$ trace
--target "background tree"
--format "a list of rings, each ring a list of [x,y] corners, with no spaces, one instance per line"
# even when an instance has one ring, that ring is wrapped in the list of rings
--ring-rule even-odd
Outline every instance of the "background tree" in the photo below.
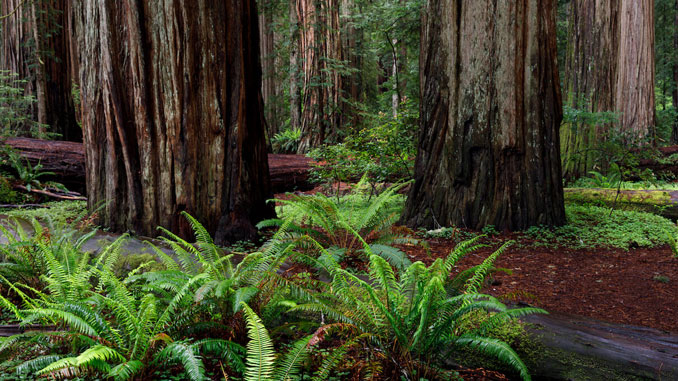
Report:
[[[179,211],[187,211],[199,219],[219,243],[234,239],[251,238],[255,233],[254,223],[273,214],[273,209],[264,202],[270,196],[261,99],[261,74],[256,1],[229,0],[221,1],[198,0],[189,2],[161,1],[144,2],[104,0],[76,0],[73,9],[78,46],[87,172],[88,201],[91,208],[103,202],[100,219],[102,225],[117,231],[131,230],[139,234],[154,235],[156,226],[163,226],[182,235],[190,235],[189,229],[179,216]]]
[[[4,16],[0,23],[0,70],[8,70],[18,74],[19,78],[27,80],[24,89],[26,95],[33,95],[36,99],[33,116],[36,121],[45,126],[41,133],[50,132],[59,134],[63,140],[82,140],[82,132],[77,122],[75,104],[72,90],[75,82],[72,76],[73,71],[70,50],[72,36],[69,29],[68,10],[70,5],[68,0],[0,0],[0,16]]]
[[[303,97],[302,101],[301,128],[302,134],[297,153],[306,153],[312,148],[320,146],[328,139],[336,139],[336,135],[342,123],[341,106],[342,74],[339,67],[343,62],[339,17],[340,9],[338,0],[297,0],[297,13],[300,29],[299,48],[303,78]]]
[[[569,28],[567,50],[565,60],[565,91],[567,105],[572,109],[589,113],[614,112],[618,115],[616,123],[576,122],[565,124],[561,131],[561,150],[563,154],[563,171],[566,179],[574,179],[586,174],[598,164],[604,165],[604,157],[598,149],[601,143],[613,135],[626,145],[645,144],[654,138],[655,115],[654,64],[654,10],[652,2],[631,0],[612,1],[594,0],[572,0],[569,6]]]
[[[563,224],[565,220],[558,139],[558,129],[561,118],[561,104],[556,51],[555,1],[524,0],[507,2],[483,1],[452,1],[430,0],[423,11],[420,64],[421,82],[421,111],[419,151],[415,167],[415,182],[410,192],[402,219],[408,226],[421,227],[459,226],[473,228],[493,225],[500,229],[517,230],[540,224],[553,225]]]

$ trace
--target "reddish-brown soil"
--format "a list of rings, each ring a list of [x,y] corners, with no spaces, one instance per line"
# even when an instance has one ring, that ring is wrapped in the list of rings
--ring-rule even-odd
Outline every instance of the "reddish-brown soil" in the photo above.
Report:
[[[520,239],[497,260],[496,267],[510,270],[511,274],[496,272],[491,283],[486,286],[484,292],[500,297],[507,297],[513,301],[526,303],[549,310],[595,318],[611,322],[650,327],[678,333],[678,259],[673,257],[669,247],[649,249],[585,249],[551,248],[539,247]],[[431,263],[436,257],[446,257],[454,246],[454,241],[443,239],[429,239],[430,253],[420,247],[412,246],[403,247],[411,259]],[[517,237],[511,236],[492,238],[492,247],[482,249],[470,254],[459,263],[460,270],[478,264],[503,242]]]

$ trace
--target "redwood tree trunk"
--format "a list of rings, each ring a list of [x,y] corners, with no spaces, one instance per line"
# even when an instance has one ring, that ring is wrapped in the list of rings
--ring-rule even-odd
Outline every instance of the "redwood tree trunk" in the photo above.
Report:
[[[267,9],[260,9],[259,20],[260,44],[262,71],[262,96],[265,109],[265,115],[267,130],[267,134],[269,138],[277,133],[278,125],[278,119],[276,101],[276,72],[274,42],[275,38],[274,31],[272,27],[272,17],[271,10]]]
[[[163,0],[144,2],[129,0],[76,0],[74,9],[79,38],[78,47],[86,153],[87,183],[90,208],[104,203],[99,222],[116,231],[131,230],[142,235],[154,235],[156,226],[163,226],[184,236],[190,236],[190,228],[178,214],[185,210],[198,218],[221,244],[227,240],[250,238],[255,234],[254,222],[273,215],[273,209],[264,202],[269,196],[269,182],[260,91],[261,85],[257,15],[255,0],[198,0],[182,2]]]
[[[14,71],[21,78],[29,80],[24,92],[37,98],[33,118],[49,127],[49,131],[60,134],[62,139],[67,140],[78,141],[82,139],[82,132],[77,122],[72,90],[74,79],[72,75],[72,63],[70,55],[70,49],[72,33],[68,21],[69,0],[36,0],[29,2],[18,0],[0,0],[0,14],[7,15],[17,9],[11,16],[4,20],[0,32],[2,36],[2,49],[0,53],[0,69]]]
[[[299,50],[300,42],[300,27],[298,17],[297,5],[297,0],[290,0],[289,5],[290,31],[290,90],[290,129],[294,130],[301,128],[301,111],[300,88],[299,84],[300,80]]]
[[[475,1],[430,0],[423,12],[420,61],[421,89],[421,129],[418,154],[415,166],[415,183],[409,195],[402,221],[412,227],[459,226],[473,228],[493,225],[499,229],[517,230],[540,224],[559,225],[565,222],[558,138],[558,129],[561,119],[561,103],[556,54],[555,0]]]
[[[672,101],[673,107],[676,112],[676,116],[673,124],[671,140],[673,144],[678,144],[678,58],[674,54],[672,70],[673,68],[673,80]],[[673,42],[674,48],[674,52],[678,52],[678,0],[676,0],[674,6],[675,17],[674,24],[674,38]]]
[[[571,107],[590,112],[601,112],[610,111],[618,113],[617,130],[611,130],[609,125],[565,124],[561,130],[561,149],[563,153],[563,171],[566,179],[571,180],[585,175],[597,165],[604,166],[598,146],[609,134],[622,135],[628,144],[635,144],[654,137],[655,111],[654,84],[654,4],[648,0],[573,0],[570,5],[568,43],[565,74],[565,94]]]
[[[298,149],[298,153],[306,153],[311,149],[322,145],[326,140],[334,137],[342,123],[341,104],[342,75],[333,67],[342,61],[341,39],[339,17],[339,0],[297,0],[298,19],[301,28],[300,33],[300,50],[304,80],[301,121],[302,136]]]

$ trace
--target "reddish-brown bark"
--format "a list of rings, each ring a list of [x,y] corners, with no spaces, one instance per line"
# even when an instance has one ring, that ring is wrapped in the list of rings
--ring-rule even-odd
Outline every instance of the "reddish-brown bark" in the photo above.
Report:
[[[270,195],[261,95],[261,74],[256,4],[254,0],[196,1],[184,2],[161,0],[149,2],[101,0],[76,0],[73,7],[77,34],[87,171],[87,187],[90,206],[105,203],[100,215],[102,225],[120,231],[131,230],[143,235],[154,235],[156,226],[163,226],[182,235],[188,235],[190,229],[178,214],[186,210],[200,220],[219,242],[253,237],[255,222],[273,215],[272,207],[265,202]]]
[[[45,0],[28,2],[20,0],[0,0],[0,15],[9,15],[0,25],[0,33],[2,40],[0,44],[0,69],[15,72],[23,79],[28,79],[25,89],[25,94],[35,96],[37,100],[33,111],[35,120],[48,126],[50,132],[59,133],[64,140],[78,141],[82,139],[82,132],[77,122],[72,90],[74,82],[70,52],[72,34],[69,28],[68,15],[69,0]]]
[[[415,166],[415,180],[401,221],[412,227],[457,226],[476,228],[493,225],[499,229],[517,230],[540,224],[557,225],[565,222],[558,141],[558,129],[561,119],[561,103],[556,54],[554,1],[523,0],[506,2],[486,1],[453,1],[431,0],[423,11],[420,64],[421,86],[420,132],[419,151]]]

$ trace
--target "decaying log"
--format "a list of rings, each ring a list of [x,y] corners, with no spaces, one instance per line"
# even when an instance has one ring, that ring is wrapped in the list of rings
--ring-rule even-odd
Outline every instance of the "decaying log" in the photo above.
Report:
[[[26,138],[9,138],[0,141],[0,146],[8,145],[35,166],[38,162],[42,165],[41,171],[53,172],[57,175],[41,177],[41,180],[53,180],[62,183],[69,189],[82,193],[85,189],[85,171],[84,152],[82,143],[43,140]],[[308,173],[313,164],[313,160],[302,155],[292,155],[268,154],[271,188],[273,193],[281,193],[298,190],[310,190],[313,186],[309,180]]]
[[[532,358],[527,359],[534,379],[547,380],[620,380],[637,379],[678,380],[678,336],[648,328],[608,323],[588,318],[554,313],[547,315],[532,315],[523,319],[533,324],[528,328],[531,338],[541,347]]]
[[[566,188],[564,191],[565,200],[570,202],[599,204],[618,209],[643,211],[660,215],[673,220],[678,220],[678,191],[656,190],[620,190],[617,196],[617,189],[596,188]]]

